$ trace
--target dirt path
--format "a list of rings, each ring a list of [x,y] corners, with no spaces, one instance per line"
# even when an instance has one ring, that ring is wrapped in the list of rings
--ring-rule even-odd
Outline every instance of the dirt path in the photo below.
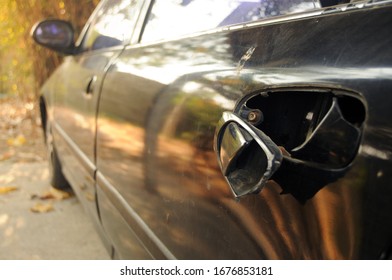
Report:
[[[39,122],[36,118],[34,103],[24,103],[16,99],[3,100],[0,103],[0,259],[108,259],[109,255],[104,248],[89,218],[76,198],[65,193],[57,192],[50,187],[48,180],[48,172],[45,151]]]

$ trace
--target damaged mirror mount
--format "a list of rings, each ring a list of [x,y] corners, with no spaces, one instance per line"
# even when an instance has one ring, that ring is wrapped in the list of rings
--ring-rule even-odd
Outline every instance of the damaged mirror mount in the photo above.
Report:
[[[217,154],[219,164],[223,174],[231,189],[235,197],[238,198],[250,194],[260,192],[265,184],[279,167],[283,157],[280,149],[270,138],[261,131],[241,118],[234,114],[229,112],[224,112],[216,130],[214,148]]]

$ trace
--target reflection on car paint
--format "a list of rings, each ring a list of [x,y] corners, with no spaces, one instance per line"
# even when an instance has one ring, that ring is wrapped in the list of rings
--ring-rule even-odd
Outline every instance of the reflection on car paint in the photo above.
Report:
[[[391,83],[391,6],[382,4],[371,9],[365,8],[331,13],[320,16],[321,12],[269,21],[260,21],[234,28],[223,28],[169,41],[154,42],[142,37],[141,44],[94,52],[82,52],[68,58],[43,88],[50,118],[62,131],[55,135],[64,172],[83,202],[89,203],[99,225],[114,251],[113,256],[120,258],[237,259],[373,259],[385,256],[391,247],[392,227],[390,156],[392,148],[390,122],[392,115],[389,99]],[[246,105],[260,113],[260,119],[252,123],[247,112],[245,119],[269,136],[278,146],[284,157],[281,167],[265,185],[261,192],[235,199],[222,174],[213,149],[213,139],[218,122],[224,112],[239,113],[243,100],[251,100]],[[89,79],[96,75],[98,84],[89,100],[83,96]],[[350,105],[349,115],[341,106],[342,95]],[[95,205],[84,194],[87,189],[96,198]],[[290,131],[297,113],[299,125]]]

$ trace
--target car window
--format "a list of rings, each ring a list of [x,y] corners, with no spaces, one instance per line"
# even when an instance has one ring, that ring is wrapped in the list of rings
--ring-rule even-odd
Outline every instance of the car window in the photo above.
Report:
[[[143,1],[133,0],[108,0],[103,3],[95,14],[85,35],[81,47],[82,50],[94,50],[116,46],[124,44],[128,42],[132,35],[132,32],[137,19],[140,8]]]
[[[142,42],[148,42],[181,36],[218,27],[247,22],[269,17],[277,16],[319,8],[320,5],[318,0],[155,0],[143,33]]]

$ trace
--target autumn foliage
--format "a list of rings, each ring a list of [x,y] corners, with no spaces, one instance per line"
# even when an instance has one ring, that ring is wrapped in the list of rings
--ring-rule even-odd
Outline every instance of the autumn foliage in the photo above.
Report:
[[[61,61],[61,57],[53,52],[36,45],[30,37],[30,31],[32,27],[37,21],[48,18],[58,18],[68,20],[73,24],[77,34],[79,33],[94,8],[100,0],[0,0],[2,8],[0,10],[0,57],[1,61],[0,68],[0,95],[14,95],[20,98],[24,101],[37,99],[38,90],[44,81]]]

